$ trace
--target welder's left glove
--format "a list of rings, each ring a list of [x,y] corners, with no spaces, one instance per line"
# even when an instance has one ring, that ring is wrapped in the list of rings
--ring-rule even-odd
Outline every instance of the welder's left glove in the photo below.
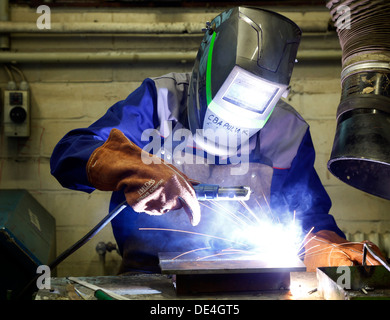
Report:
[[[118,129],[112,129],[106,142],[95,150],[90,157],[86,168],[89,182],[96,188],[103,191],[114,191],[123,190],[128,204],[137,212],[143,212],[153,215],[160,215],[171,210],[183,208],[189,217],[191,222],[194,226],[198,224],[200,220],[200,206],[190,180],[185,175],[172,165],[166,163],[161,159],[144,151],[132,142]]]
[[[322,230],[314,234],[315,237],[306,243],[305,248],[305,254],[304,263],[306,266],[308,272],[315,271],[317,267],[344,266],[362,265],[363,259],[363,249],[364,243],[367,243],[372,251],[379,257],[385,261],[386,260],[378,247],[370,241],[356,242],[349,242],[332,231],[326,230]],[[368,251],[366,261],[366,265],[378,265],[380,264]]]

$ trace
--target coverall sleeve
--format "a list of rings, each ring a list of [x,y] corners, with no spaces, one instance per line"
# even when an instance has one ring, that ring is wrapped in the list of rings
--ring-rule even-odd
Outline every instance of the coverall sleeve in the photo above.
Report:
[[[145,79],[139,88],[134,91],[124,100],[118,102],[108,109],[106,113],[99,119],[87,128],[83,128],[75,129],[66,134],[58,143],[54,149],[50,159],[51,173],[60,183],[63,187],[76,190],[84,191],[89,193],[94,191],[94,187],[88,182],[86,171],[86,165],[90,156],[95,149],[103,144],[108,138],[111,129],[116,128],[120,130],[132,141],[140,147],[147,142],[141,141],[142,132],[146,129],[155,128],[157,124],[156,99],[156,91],[154,83],[151,79]]]
[[[308,129],[300,145],[297,153],[289,169],[274,169],[274,173],[271,186],[271,207],[280,210],[285,210],[290,213],[295,211],[296,215],[296,220],[302,224],[302,228],[307,232],[314,226],[313,232],[317,232],[321,230],[328,230],[333,231],[345,238],[344,234],[338,227],[333,216],[328,213],[332,205],[331,200],[322,184],[314,167],[315,153],[309,129]]]

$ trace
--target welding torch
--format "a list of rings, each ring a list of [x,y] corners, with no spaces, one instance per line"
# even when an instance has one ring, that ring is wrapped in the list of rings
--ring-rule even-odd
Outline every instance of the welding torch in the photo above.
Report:
[[[193,185],[198,201],[212,200],[221,201],[245,201],[249,200],[251,192],[250,188],[246,186],[223,187],[213,184],[196,184],[198,185]]]
[[[249,199],[251,192],[250,188],[246,186],[224,187],[220,187],[219,185],[209,184],[196,184],[198,185],[193,185],[198,201],[213,200],[219,201],[221,200],[240,201],[245,201]],[[128,206],[125,200],[106,216],[92,229],[83,237],[52,261],[49,265],[50,270],[54,269],[57,265],[70,255],[77,250],[92,238],[123,210]],[[39,276],[39,274],[33,278],[25,288],[19,293],[17,298],[21,298],[36,281]]]

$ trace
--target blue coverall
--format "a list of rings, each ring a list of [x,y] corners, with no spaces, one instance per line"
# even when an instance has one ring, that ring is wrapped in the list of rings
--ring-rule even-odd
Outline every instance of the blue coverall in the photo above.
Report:
[[[308,125],[294,109],[283,101],[279,101],[267,123],[250,141],[251,151],[249,157],[250,163],[262,165],[260,172],[267,172],[269,176],[264,178],[254,173],[248,173],[247,177],[242,177],[242,185],[246,185],[245,179],[250,179],[250,174],[257,181],[267,182],[269,197],[267,204],[276,215],[280,212],[296,212],[296,218],[301,224],[303,230],[307,231],[314,227],[313,232],[324,230],[334,231],[344,238],[343,233],[338,227],[333,217],[329,213],[331,202],[314,168],[315,153]],[[118,128],[134,143],[143,148],[150,141],[143,141],[142,134],[147,129],[161,129],[164,123],[170,123],[173,129],[187,127],[186,102],[190,73],[172,73],[161,77],[145,79],[141,85],[124,100],[118,102],[108,109],[107,113],[88,127],[72,130],[61,139],[54,150],[51,159],[51,172],[63,187],[90,193],[96,189],[88,181],[86,173],[86,164],[93,151],[105,142],[112,128]],[[154,232],[140,231],[139,227],[156,227],[173,228],[185,225],[188,230],[193,230],[186,216],[181,213],[170,212],[161,216],[152,216],[136,213],[129,206],[112,221],[113,232],[123,259],[122,272],[138,270],[137,271],[159,272],[157,253],[163,251],[182,251],[199,246],[197,242],[198,237],[182,233],[168,232]],[[216,164],[210,167],[226,168],[226,175],[221,169],[206,182],[216,184],[229,184],[229,172],[226,163],[220,165],[217,157]],[[113,191],[109,211],[125,200],[122,191]],[[192,173],[185,172],[190,178],[198,179],[188,175]],[[207,216],[202,212],[202,220]],[[213,226],[208,232],[215,230]],[[161,143],[164,146],[164,136]]]

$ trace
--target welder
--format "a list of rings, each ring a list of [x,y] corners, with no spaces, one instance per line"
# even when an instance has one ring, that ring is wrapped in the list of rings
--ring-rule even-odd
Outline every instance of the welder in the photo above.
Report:
[[[64,187],[89,193],[95,190],[112,191],[110,211],[125,200],[128,205],[112,222],[113,232],[123,259],[120,272],[159,272],[158,252],[181,252],[207,246],[223,246],[198,234],[229,236],[233,224],[208,207],[200,205],[193,187],[197,182],[223,186],[248,186],[253,193],[255,200],[271,210],[279,221],[292,214],[306,232],[312,229],[316,238],[307,245],[308,250],[314,245],[329,246],[332,250],[319,250],[320,254],[306,256],[305,262],[309,270],[321,265],[359,263],[363,250],[362,246],[346,244],[345,236],[329,213],[331,202],[314,168],[315,153],[308,125],[292,107],[280,98],[288,94],[290,80],[302,32],[295,23],[280,14],[254,7],[236,7],[223,12],[208,23],[192,71],[187,73],[173,73],[144,80],[141,85],[124,100],[116,103],[99,119],[88,127],[72,130],[64,136],[54,149],[51,159],[51,172]],[[185,232],[144,232],[144,228],[196,232],[195,236]],[[233,201],[234,210],[240,210]]]

